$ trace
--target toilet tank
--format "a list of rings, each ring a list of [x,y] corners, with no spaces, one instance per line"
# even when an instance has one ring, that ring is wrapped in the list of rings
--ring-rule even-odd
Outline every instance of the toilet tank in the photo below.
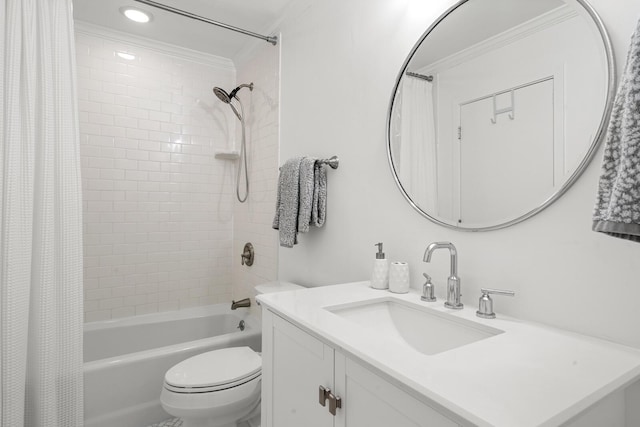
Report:
[[[274,281],[257,285],[255,288],[257,295],[278,292],[289,291],[293,290],[302,289],[303,287],[299,285],[293,283],[281,281]]]

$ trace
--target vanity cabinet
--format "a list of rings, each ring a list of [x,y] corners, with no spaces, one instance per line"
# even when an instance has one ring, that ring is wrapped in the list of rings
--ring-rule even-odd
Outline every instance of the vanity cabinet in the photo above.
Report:
[[[454,427],[458,424],[376,374],[366,367],[270,311],[263,308],[263,338],[262,411],[262,427],[385,427],[389,426],[398,427]],[[335,409],[335,416],[330,412]]]

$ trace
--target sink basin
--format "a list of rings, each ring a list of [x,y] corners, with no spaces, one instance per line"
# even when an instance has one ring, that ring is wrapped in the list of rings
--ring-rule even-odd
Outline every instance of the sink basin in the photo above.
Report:
[[[433,355],[497,335],[505,331],[489,327],[454,316],[439,312],[417,304],[391,298],[385,298],[323,308],[349,321],[376,332],[379,336],[401,341],[416,350],[426,355]]]

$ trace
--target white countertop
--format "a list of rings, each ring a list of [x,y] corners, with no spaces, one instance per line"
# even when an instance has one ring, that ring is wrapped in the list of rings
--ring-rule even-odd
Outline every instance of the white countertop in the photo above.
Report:
[[[498,427],[556,426],[567,421],[604,397],[640,378],[640,351],[613,343],[500,315],[495,319],[480,319],[475,314],[476,307],[466,307],[458,312],[444,308],[442,299],[434,303],[424,303],[414,289],[407,294],[394,294],[387,291],[370,289],[368,281],[263,295],[257,297],[263,306],[289,320],[346,354],[401,382],[406,388],[449,410],[473,424]],[[444,352],[427,356],[408,346],[398,347],[371,330],[346,320],[323,308],[329,306],[377,299],[389,297],[424,305],[433,310],[505,331],[498,335]]]

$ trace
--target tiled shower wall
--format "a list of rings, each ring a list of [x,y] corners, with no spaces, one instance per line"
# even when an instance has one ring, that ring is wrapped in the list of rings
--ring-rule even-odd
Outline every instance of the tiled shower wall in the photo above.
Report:
[[[261,283],[275,280],[277,276],[278,234],[272,227],[275,209],[279,154],[279,48],[266,43],[260,43],[254,50],[247,54],[248,60],[238,62],[237,67],[238,83],[254,82],[254,89],[251,93],[244,88],[238,95],[245,106],[246,119],[250,190],[247,200],[243,205],[235,201],[234,214],[233,273],[233,299],[238,299],[255,296],[255,285]],[[246,242],[251,242],[255,251],[254,264],[250,267],[240,264],[240,255]],[[236,132],[236,141],[241,141],[240,126]]]
[[[214,158],[214,151],[232,146],[236,125],[227,106],[218,101],[212,93],[213,85],[231,89],[235,82],[235,70],[231,61],[125,36],[96,27],[78,24],[76,36],[80,118],[84,217],[85,321],[102,320],[227,301],[231,300],[231,265],[233,222],[233,164]],[[116,52],[134,53],[137,57],[131,61],[117,57]]]

